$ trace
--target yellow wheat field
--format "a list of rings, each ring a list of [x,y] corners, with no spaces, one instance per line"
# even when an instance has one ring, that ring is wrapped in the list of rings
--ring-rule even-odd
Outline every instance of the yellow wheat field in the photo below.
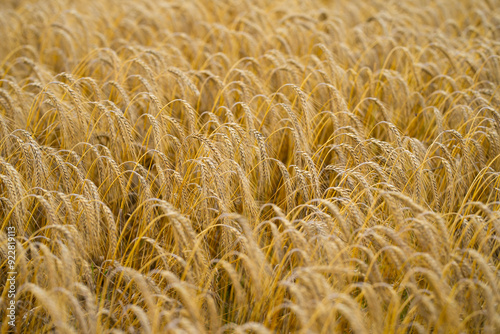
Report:
[[[95,0],[2,1],[0,7],[0,333],[500,333],[500,4],[497,0],[317,1]],[[15,230],[15,327],[9,321],[9,237],[8,228]]]

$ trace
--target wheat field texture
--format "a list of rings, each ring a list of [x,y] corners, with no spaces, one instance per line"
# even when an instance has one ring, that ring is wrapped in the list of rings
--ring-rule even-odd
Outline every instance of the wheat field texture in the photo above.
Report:
[[[0,333],[500,333],[500,2],[493,0],[381,1],[200,1],[23,0],[0,3]],[[16,326],[7,324],[7,227],[16,229]]]

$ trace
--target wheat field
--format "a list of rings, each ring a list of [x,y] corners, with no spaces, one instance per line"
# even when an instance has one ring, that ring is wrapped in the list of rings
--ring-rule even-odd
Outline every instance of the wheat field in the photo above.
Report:
[[[496,0],[313,1],[271,0],[200,1],[23,0],[0,2],[0,333],[499,333],[500,323],[500,3]],[[9,323],[8,244],[8,228],[15,229],[15,326]]]

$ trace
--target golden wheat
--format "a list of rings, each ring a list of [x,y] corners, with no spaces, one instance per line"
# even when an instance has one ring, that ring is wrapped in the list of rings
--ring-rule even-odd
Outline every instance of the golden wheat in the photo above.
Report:
[[[258,1],[119,1],[22,0],[0,2],[0,256],[0,332],[27,333],[496,333],[500,331],[500,5],[495,0],[429,1]],[[15,226],[16,316],[14,327],[9,321],[8,251],[12,246],[7,229]]]

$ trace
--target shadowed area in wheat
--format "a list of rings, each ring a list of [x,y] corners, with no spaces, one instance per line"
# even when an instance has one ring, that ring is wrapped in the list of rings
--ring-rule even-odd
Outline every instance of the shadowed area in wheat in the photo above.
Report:
[[[25,1],[0,3],[0,267],[0,331],[7,334],[7,226],[16,226],[17,256],[16,333],[456,333],[500,331],[500,9],[499,1],[316,1],[110,1]]]

